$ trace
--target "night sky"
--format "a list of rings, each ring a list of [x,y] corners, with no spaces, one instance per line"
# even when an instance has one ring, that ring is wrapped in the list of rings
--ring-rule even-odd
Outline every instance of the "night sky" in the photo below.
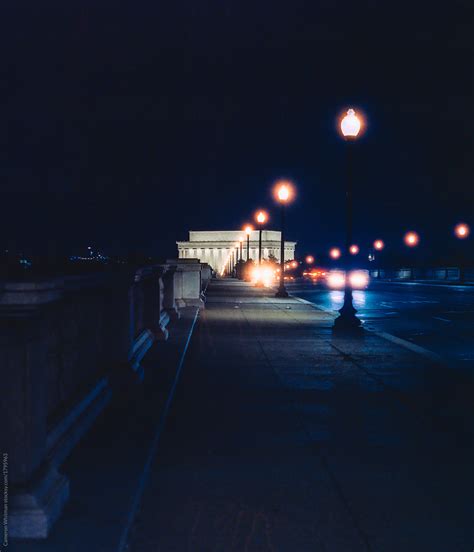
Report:
[[[421,234],[420,255],[443,254],[453,248],[452,228],[460,219],[474,226],[473,16],[472,0],[441,2],[311,1],[252,0],[120,2],[87,1],[27,2],[5,0],[1,7],[0,156],[2,206],[1,227],[2,246],[29,252],[69,253],[91,245],[109,254],[142,251],[152,255],[174,256],[176,239],[186,239],[188,229],[235,229],[248,220],[258,206],[270,209],[274,229],[279,226],[270,191],[272,182],[281,176],[295,179],[299,196],[288,212],[288,238],[298,240],[298,254],[325,252],[332,245],[343,245],[344,145],[336,131],[336,118],[348,104],[364,111],[369,126],[357,145],[355,192],[355,241],[364,246],[380,236],[394,252],[401,250],[404,230],[415,229]]]

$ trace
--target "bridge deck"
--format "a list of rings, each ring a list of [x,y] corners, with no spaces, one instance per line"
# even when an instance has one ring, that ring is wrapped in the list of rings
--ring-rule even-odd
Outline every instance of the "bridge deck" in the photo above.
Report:
[[[359,551],[462,551],[471,549],[472,444],[470,418],[458,401],[455,409],[449,399],[457,390],[455,381],[446,378],[442,367],[431,366],[426,359],[374,335],[367,335],[362,343],[331,338],[332,316],[294,299],[275,300],[270,293],[239,282],[220,280],[210,285],[206,309],[201,313],[130,540],[131,552],[166,551]]]

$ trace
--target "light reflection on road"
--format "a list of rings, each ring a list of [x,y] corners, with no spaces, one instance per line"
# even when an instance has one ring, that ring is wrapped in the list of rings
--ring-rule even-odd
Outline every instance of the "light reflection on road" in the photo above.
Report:
[[[337,310],[342,307],[344,300],[344,291],[340,290],[330,290],[329,294],[330,309]],[[356,308],[364,307],[366,304],[366,290],[353,290],[353,303]]]

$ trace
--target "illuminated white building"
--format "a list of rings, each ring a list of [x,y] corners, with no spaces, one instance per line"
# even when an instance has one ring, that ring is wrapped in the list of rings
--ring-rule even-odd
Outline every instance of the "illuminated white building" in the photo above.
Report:
[[[242,238],[242,259],[247,260],[247,235],[242,231],[189,231],[189,241],[177,241],[178,258],[195,258],[207,263],[217,272],[221,272],[226,268],[229,260],[236,262],[240,257],[240,238]],[[281,231],[263,230],[262,235],[262,259],[266,259],[272,254],[279,262],[280,258]],[[259,232],[255,229],[250,236],[249,258],[258,261]],[[285,260],[293,260],[295,253],[296,242],[285,241]]]

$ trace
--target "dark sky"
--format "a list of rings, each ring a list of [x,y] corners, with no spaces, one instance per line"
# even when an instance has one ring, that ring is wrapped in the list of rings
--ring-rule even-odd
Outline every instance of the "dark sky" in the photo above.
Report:
[[[3,1],[0,16],[1,75],[0,88],[0,164],[2,204],[1,233],[4,246],[32,251],[72,251],[91,244],[109,253],[141,250],[160,256],[175,253],[175,240],[186,238],[188,229],[234,229],[249,219],[256,207],[270,208],[276,226],[278,217],[269,192],[272,182],[281,175],[295,180],[299,195],[288,216],[289,237],[299,241],[298,253],[326,251],[330,245],[343,244],[344,146],[335,129],[336,117],[348,104],[363,110],[369,124],[356,149],[355,236],[361,246],[380,236],[396,251],[406,228],[420,231],[425,251],[450,249],[452,226],[461,219],[474,224],[473,210],[474,154],[472,1],[428,2],[253,0],[118,2],[91,1],[29,2]]]

